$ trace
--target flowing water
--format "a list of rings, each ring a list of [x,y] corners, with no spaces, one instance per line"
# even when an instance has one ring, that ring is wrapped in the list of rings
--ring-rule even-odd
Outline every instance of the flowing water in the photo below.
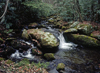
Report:
[[[71,42],[66,42],[64,37],[63,34],[64,33],[61,33],[58,38],[60,40],[59,49],[72,49],[76,47],[77,45]]]
[[[59,49],[55,54],[55,60],[51,61],[50,62],[49,60],[50,64],[48,67],[48,72],[51,73],[59,73],[56,69],[56,68],[59,62],[60,63],[64,63],[65,65],[65,71],[61,72],[64,73],[100,73],[100,51],[98,49],[96,50],[97,49],[93,50],[95,49],[86,48],[82,47],[77,44],[75,44],[69,41],[65,41],[65,39],[63,33],[64,32],[60,33],[58,30],[58,29],[53,28],[50,26],[46,25],[47,21],[46,23],[45,21],[41,23],[47,26],[46,27],[48,28],[43,28],[46,32],[50,32],[57,38],[60,43],[58,49]],[[18,51],[18,50],[9,57],[12,59],[18,59],[27,58],[31,60],[35,60],[34,59],[38,61],[40,61],[40,58],[37,58],[39,57],[31,54],[31,49],[33,48],[37,48],[30,42],[25,41],[23,40],[19,40],[26,43],[32,46],[32,47],[27,50],[28,51],[22,52]],[[45,61],[43,62],[48,62],[48,61],[42,58],[42,61],[40,62]]]

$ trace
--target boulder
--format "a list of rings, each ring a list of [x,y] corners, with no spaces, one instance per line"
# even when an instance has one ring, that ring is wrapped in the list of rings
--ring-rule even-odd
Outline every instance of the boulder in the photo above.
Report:
[[[44,56],[47,60],[54,60],[55,58],[53,53],[45,53]]]
[[[80,34],[90,35],[94,30],[91,24],[81,24],[76,27]]]
[[[64,70],[65,68],[65,64],[64,63],[60,63],[58,64],[56,69],[59,71],[60,70]]]
[[[59,44],[58,40],[56,38],[52,33],[49,32],[45,32],[43,30],[40,29],[29,29],[30,30],[24,31],[27,32],[27,34],[28,36],[21,36],[25,38],[29,38],[30,37],[31,38],[31,41],[33,39],[37,40],[37,43],[40,43],[41,47],[42,47],[41,50],[44,50],[44,51],[50,52],[50,51],[56,51]],[[23,32],[24,33],[24,32]],[[26,34],[25,35],[26,35]],[[50,49],[50,50],[49,50]]]
[[[26,50],[32,47],[32,46],[26,43],[19,40],[12,40],[11,42],[11,46],[16,49],[25,50]]]
[[[93,48],[94,47],[100,47],[100,41],[99,41],[96,39],[89,36],[84,35],[72,34],[64,34],[69,40],[73,42],[84,46]]]
[[[6,46],[3,54],[6,56],[9,56],[16,51],[16,50],[9,46]]]

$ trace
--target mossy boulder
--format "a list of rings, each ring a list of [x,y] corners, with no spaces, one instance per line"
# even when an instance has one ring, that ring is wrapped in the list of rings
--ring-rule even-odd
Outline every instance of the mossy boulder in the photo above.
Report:
[[[57,48],[59,44],[58,40],[56,38],[52,33],[48,32],[44,32],[43,30],[39,29],[31,29],[27,30],[28,33],[31,37],[32,38],[37,40],[37,42],[38,40],[42,48],[41,50],[48,51],[49,52],[53,50],[57,50]],[[50,49],[50,50],[49,51],[49,49]]]
[[[54,54],[52,53],[45,53],[44,56],[47,60],[51,60],[55,59]]]
[[[72,34],[63,34],[68,36],[66,37],[71,41],[75,43],[80,44],[84,46],[93,48],[94,47],[100,47],[100,41],[99,41],[96,39],[89,36],[84,35]]]
[[[76,33],[77,31],[77,29],[73,28],[71,28],[66,30],[65,29],[64,33]]]
[[[100,42],[100,31],[95,31],[93,32],[92,32],[90,36],[95,38],[99,40]]]
[[[56,69],[59,71],[60,70],[64,70],[65,68],[65,64],[64,63],[60,63],[58,64]]]
[[[94,30],[91,24],[81,24],[76,27],[80,34],[90,35]]]

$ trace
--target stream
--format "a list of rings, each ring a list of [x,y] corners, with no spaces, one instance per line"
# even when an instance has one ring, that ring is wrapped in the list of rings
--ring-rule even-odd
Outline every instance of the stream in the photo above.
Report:
[[[43,24],[48,28],[41,28],[47,32],[51,32],[56,37],[60,43],[58,49],[59,49],[55,54],[55,60],[50,61],[49,60],[50,64],[47,69],[48,72],[51,73],[59,73],[56,69],[57,65],[60,63],[64,63],[65,65],[65,70],[60,73],[100,73],[100,51],[97,49],[86,48],[82,46],[69,41],[65,41],[65,38],[62,31],[61,33],[57,30],[59,29],[53,28],[50,24],[49,26],[45,23],[48,23],[44,21],[40,23]],[[32,48],[36,48],[38,46],[33,46],[35,45],[31,43],[31,42],[20,39],[20,41],[21,41],[28,44],[32,46],[32,47],[28,49],[28,50],[24,52],[19,52],[21,51],[17,50],[13,53],[10,55],[10,59],[13,60],[19,60],[23,58],[28,58],[30,60],[34,61],[38,63],[39,62],[49,62],[43,58],[39,57],[41,56],[33,55],[31,54]]]

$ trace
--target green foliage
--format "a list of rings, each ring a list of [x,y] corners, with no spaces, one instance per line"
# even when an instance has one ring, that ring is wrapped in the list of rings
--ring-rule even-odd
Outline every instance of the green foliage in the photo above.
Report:
[[[22,3],[23,4],[30,9],[27,11],[32,11],[30,12],[32,16],[35,16],[39,18],[42,17],[46,17],[52,14],[53,8],[53,6],[49,4],[41,2],[35,1],[37,2],[32,1],[29,1]]]
[[[25,0],[22,4],[22,0],[11,0],[9,3],[6,15],[5,16],[3,19],[4,23],[2,24],[5,24],[6,28],[10,28],[13,24],[17,29],[18,25],[22,24],[26,24],[32,22],[33,22],[41,18],[42,17],[46,17],[52,14],[53,12],[53,6],[49,4],[45,3],[44,3],[40,0]],[[0,7],[1,13],[0,11],[0,16],[3,14],[5,5],[6,4],[6,0],[5,0],[0,3]]]
[[[20,67],[21,66],[29,65],[28,64],[30,63],[28,59],[27,58],[23,58],[25,59],[21,59],[23,60],[16,64]]]
[[[31,65],[34,65],[38,68],[42,67],[43,68],[47,68],[50,63],[49,62],[43,63],[38,62],[40,63],[35,63],[33,61]]]
[[[6,63],[9,64],[13,63],[13,61],[9,60],[7,60]]]
[[[100,17],[100,3],[99,5],[98,0],[66,0],[68,1],[64,0],[60,1],[61,0],[55,0],[55,4],[57,4],[56,10],[60,15],[61,16],[65,19],[63,20],[68,20],[66,21],[72,20],[76,20],[80,19],[80,15],[82,19],[83,17],[83,20],[95,21],[99,21],[100,23],[99,17],[100,19],[99,15]]]

